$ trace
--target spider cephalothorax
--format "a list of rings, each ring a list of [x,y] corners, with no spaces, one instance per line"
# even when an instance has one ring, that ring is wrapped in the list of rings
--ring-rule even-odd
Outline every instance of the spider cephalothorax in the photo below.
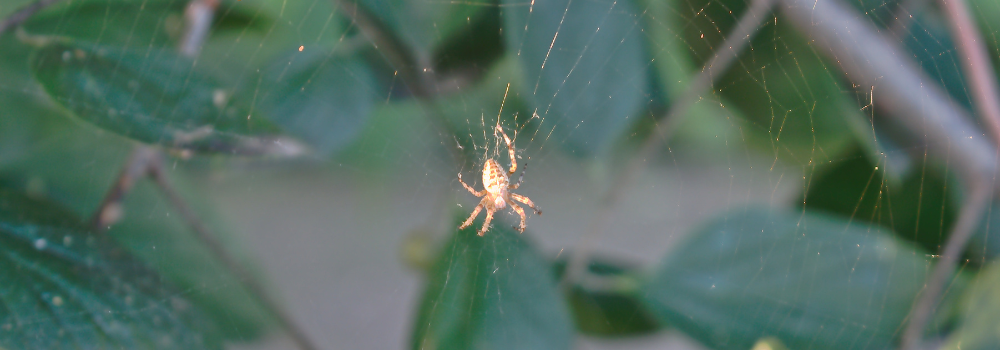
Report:
[[[496,211],[504,208],[508,205],[520,216],[521,220],[520,224],[517,228],[519,232],[523,232],[526,226],[525,222],[526,218],[524,210],[513,201],[515,200],[531,207],[537,215],[542,215],[540,211],[529,198],[511,192],[509,191],[519,187],[523,179],[523,170],[517,183],[510,185],[509,176],[515,174],[517,167],[514,148],[511,141],[499,125],[496,129],[502,135],[508,148],[510,160],[510,170],[506,172],[497,161],[491,158],[487,160],[483,167],[483,180],[484,190],[477,191],[463,181],[461,173],[458,174],[459,182],[470,192],[482,199],[465,222],[458,229],[463,229],[469,226],[484,207],[487,211],[485,222],[478,234],[482,237],[488,228]]]

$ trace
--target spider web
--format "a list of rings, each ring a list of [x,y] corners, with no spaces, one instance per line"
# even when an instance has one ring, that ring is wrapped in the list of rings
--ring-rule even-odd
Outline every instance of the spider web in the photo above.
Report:
[[[702,92],[663,145],[644,157],[635,176],[623,176],[640,148],[666,121],[662,119],[714,56],[750,2],[717,0],[513,2],[499,1],[363,1],[383,27],[413,51],[421,75],[437,77],[427,99],[420,100],[415,81],[393,65],[393,53],[332,1],[247,0],[223,2],[215,13],[213,32],[194,62],[197,67],[228,77],[231,90],[246,93],[254,108],[287,111],[286,127],[324,153],[300,162],[238,159],[177,161],[175,171],[189,177],[253,254],[289,309],[321,348],[396,348],[409,346],[425,279],[412,265],[429,262],[454,230],[454,220],[469,213],[478,201],[458,184],[458,172],[475,189],[482,189],[482,165],[491,158],[508,168],[507,149],[493,129],[502,126],[514,143],[524,182],[516,192],[532,199],[545,215],[528,214],[525,239],[547,259],[566,259],[583,249],[653,271],[703,228],[764,208],[764,221],[790,213],[801,220],[814,212],[836,218],[846,227],[911,243],[924,271],[933,265],[957,215],[963,190],[949,159],[933,153],[943,145],[905,133],[903,125],[888,121],[876,88],[853,84],[840,65],[779,11],[758,23],[755,35],[730,68],[711,72],[713,83]],[[968,112],[974,109],[957,50],[938,5],[917,0],[843,2],[920,67],[921,74]],[[107,28],[94,30],[89,42],[147,51],[178,38],[184,29],[183,17],[159,7],[183,8],[185,2],[148,0],[101,4],[103,11],[60,16],[60,9],[98,0],[75,0],[50,8],[47,34],[72,36],[82,16],[97,16]],[[698,336],[671,329],[624,341],[579,335],[576,349],[701,349]],[[288,89],[334,93],[346,88],[358,93],[303,112],[298,108],[314,100],[271,101]],[[756,251],[736,243],[715,261],[793,260],[801,250]],[[119,166],[94,157],[74,166],[80,177],[106,184]],[[994,251],[990,241],[980,235],[962,269],[984,265]],[[0,91],[16,98],[45,100],[45,92],[28,84],[0,83]],[[17,145],[45,145],[51,138],[27,141],[9,130],[26,127],[7,117],[2,137]],[[992,58],[997,58],[997,22],[979,23]],[[238,347],[251,349],[288,348],[288,340],[279,335]],[[516,226],[519,217],[507,208],[495,214],[494,228]],[[892,300],[872,299],[866,307],[888,318]],[[308,117],[325,113],[358,115],[354,119],[333,121]],[[842,264],[852,266],[877,256],[866,249]],[[974,12],[997,13],[996,5],[970,0]],[[881,325],[829,322],[827,328],[877,328]],[[799,282],[777,279],[777,290],[803,288]],[[0,3],[0,13],[7,15],[26,1]],[[166,208],[130,214],[157,218],[169,214]],[[103,195],[103,188],[89,188],[83,197],[92,202]],[[183,291],[193,293],[232,287],[221,283]],[[711,276],[723,276],[726,266],[702,267]],[[750,243],[757,234],[739,231],[734,240]],[[793,304],[799,301],[779,293],[774,304]],[[894,277],[878,275],[873,283],[896,284]],[[495,268],[513,270],[516,264],[496,260]],[[0,150],[0,158],[17,159],[18,153]],[[734,287],[752,291],[758,280]],[[764,263],[745,272],[764,273]],[[869,278],[847,271],[847,279]],[[125,155],[129,144],[110,153]]]

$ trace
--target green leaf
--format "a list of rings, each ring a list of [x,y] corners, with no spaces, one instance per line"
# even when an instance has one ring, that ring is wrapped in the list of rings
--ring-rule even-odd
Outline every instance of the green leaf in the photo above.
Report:
[[[184,1],[161,0],[132,1],[128,0],[77,0],[54,4],[33,16],[23,24],[26,31],[32,35],[39,35],[68,37],[79,41],[94,42],[102,45],[117,46],[139,49],[158,47],[175,46],[181,39],[185,26],[184,12],[188,3]],[[213,25],[213,31],[224,30],[238,30],[245,33],[265,32],[274,27],[271,18],[242,0],[223,0],[219,5]]]
[[[955,188],[946,176],[946,170],[933,163],[922,162],[914,165],[914,170],[910,172],[898,183],[888,181],[885,162],[874,164],[858,149],[841,160],[823,164],[816,171],[804,196],[804,207],[808,210],[818,210],[837,214],[856,222],[877,224],[891,229],[901,238],[918,243],[925,249],[932,252],[939,252],[954,222],[957,211],[956,196],[948,191]]]
[[[603,152],[644,114],[644,110],[653,98],[652,83],[649,78],[649,62],[642,33],[643,28],[637,10],[631,1],[581,1],[560,0],[535,2],[528,6],[518,1],[502,1],[502,12],[507,51],[519,58],[524,74],[524,85],[519,92],[520,96],[529,100],[545,128],[552,130],[553,140],[585,155]]]
[[[739,107],[748,125],[741,129],[751,143],[770,155],[802,165],[837,158],[841,152],[851,145],[852,137],[846,118],[864,118],[853,94],[844,94],[853,90],[839,82],[841,78],[836,64],[828,64],[788,20],[766,20],[752,40],[748,49],[743,51],[739,60],[733,64],[714,85],[728,107]],[[687,10],[678,13],[691,13],[692,17],[678,19],[685,24],[683,36],[699,67],[709,60],[735,25],[738,18],[747,8],[749,3],[742,1],[726,1],[688,0],[681,7]],[[699,9],[696,14],[688,9]]]
[[[183,24],[183,13],[186,3],[177,1],[121,1],[79,0],[56,4],[32,17],[23,24],[26,31],[32,35],[62,36],[107,45],[116,45],[140,49],[158,46],[171,46],[179,35]],[[172,32],[169,28],[170,24],[175,28]]]
[[[1000,262],[993,262],[988,268],[981,270],[962,297],[961,304],[962,315],[956,329],[949,335],[940,349],[971,350],[1000,348],[1000,300],[997,296],[997,292],[1000,288]]]
[[[295,141],[274,137],[278,130],[264,118],[240,102],[234,92],[197,69],[194,62],[178,55],[170,49],[154,49],[132,50],[115,47],[103,47],[54,39],[37,51],[31,62],[31,69],[35,77],[54,100],[82,119],[102,128],[142,142],[195,151],[246,154],[294,155],[303,151]]]
[[[427,277],[428,282],[417,316],[412,343],[412,349],[571,349],[573,342],[572,323],[548,262],[538,254],[522,236],[512,230],[509,225],[495,220],[493,226],[482,238],[476,234],[479,223],[455,232]]]
[[[0,189],[0,346],[11,349],[125,348],[132,349],[222,349],[219,333],[180,293],[162,284],[157,276],[111,242],[107,236],[90,233],[72,213],[52,203],[34,199],[6,189]]]
[[[632,336],[648,334],[659,330],[664,326],[650,314],[632,290],[595,290],[579,285],[574,285],[566,292],[577,329],[584,334],[605,337],[617,337]],[[636,274],[637,269],[606,259],[594,258],[588,266],[589,274],[600,277],[605,281],[616,281],[616,279],[628,279]],[[562,259],[556,262],[555,266],[557,279],[562,279],[566,266],[566,260]]]
[[[748,349],[760,338],[773,336],[792,349],[819,349],[890,348],[910,310],[914,297],[923,287],[929,264],[925,252],[895,238],[879,226],[853,223],[833,217],[806,212],[785,212],[778,209],[748,208],[716,219],[675,248],[642,288],[643,300],[658,318],[713,348]]]
[[[260,109],[287,132],[296,136],[324,155],[333,153],[356,139],[369,118],[374,103],[387,95],[375,80],[370,68],[365,62],[353,57],[341,57],[324,50],[315,49],[279,60],[285,62],[273,69],[264,77],[269,87],[263,95]]]
[[[125,198],[123,219],[109,230],[108,234],[127,250],[185,292],[185,297],[210,316],[214,323],[228,339],[249,340],[262,334],[273,322],[269,314],[240,286],[238,279],[219,264],[217,260],[192,234],[160,192],[149,180],[140,180]],[[35,196],[49,198],[73,211],[77,217],[90,217],[118,175],[133,145],[120,137],[70,123],[63,115],[29,115],[0,115],[0,125],[6,125],[13,120],[25,121],[33,133],[19,143],[23,148],[13,157],[0,161],[0,186],[18,188]],[[188,184],[181,171],[171,170],[168,174],[176,188],[223,243],[228,251],[246,266],[254,267],[247,250],[213,211],[209,200]],[[34,125],[26,121],[33,121],[41,125]]]

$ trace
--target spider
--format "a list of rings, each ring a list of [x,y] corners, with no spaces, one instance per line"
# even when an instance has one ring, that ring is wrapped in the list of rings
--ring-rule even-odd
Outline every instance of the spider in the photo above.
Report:
[[[506,172],[497,161],[491,158],[487,160],[483,167],[483,178],[484,190],[477,191],[462,180],[462,174],[458,172],[458,178],[460,182],[469,192],[482,199],[467,219],[458,229],[463,229],[471,225],[482,209],[486,208],[487,212],[484,225],[478,232],[478,236],[483,236],[489,227],[495,212],[502,209],[509,205],[521,218],[520,225],[516,228],[520,233],[524,231],[526,218],[524,210],[513,201],[515,200],[528,205],[538,216],[542,213],[528,197],[509,192],[518,188],[523,180],[524,171],[522,171],[517,183],[510,185],[509,176],[515,174],[517,167],[514,148],[511,141],[499,125],[495,129],[501,133],[509,150],[510,170]]]

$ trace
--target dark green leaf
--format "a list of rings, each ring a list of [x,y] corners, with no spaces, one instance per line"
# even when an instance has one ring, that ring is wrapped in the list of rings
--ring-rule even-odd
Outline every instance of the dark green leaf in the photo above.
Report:
[[[536,252],[522,236],[512,230],[509,224],[494,220],[494,226],[482,238],[476,234],[481,221],[464,230],[457,230],[428,275],[428,282],[416,321],[412,349],[570,349],[573,342],[573,331],[569,313],[559,291],[549,263]]]
[[[804,197],[804,207],[809,210],[819,210],[837,214],[857,222],[867,222],[891,228],[899,237],[916,242],[929,251],[936,252],[940,250],[955,219],[957,208],[954,194],[948,193],[956,186],[950,186],[944,169],[932,163],[919,163],[914,165],[914,169],[898,183],[887,181],[885,163],[872,164],[866,156],[859,151],[853,151],[846,158],[819,166]]]
[[[57,3],[36,14],[23,24],[27,32],[33,35],[43,35],[69,37],[75,40],[93,42],[104,45],[137,48],[175,46],[181,39],[185,26],[184,11],[189,2],[172,0],[154,0],[140,1],[118,0],[78,0]],[[268,16],[262,15],[259,10],[246,2],[239,0],[224,0],[220,4],[213,30],[238,30],[243,32],[266,31],[273,26]]]
[[[125,46],[139,49],[160,46],[169,46],[175,42],[183,25],[183,13],[186,3],[179,1],[119,1],[78,0],[57,4],[34,16],[24,24],[25,30],[33,35],[64,36],[83,41],[95,42],[100,44]]]
[[[498,60],[503,56],[504,49],[501,25],[500,7],[493,4],[468,19],[468,28],[464,28],[449,39],[443,42],[435,48],[433,63],[437,74],[447,76],[452,73],[459,77],[471,80],[479,78]]]
[[[72,213],[51,203],[33,199],[6,189],[0,189],[0,307],[0,346],[11,349],[127,348],[132,349],[221,349],[220,334],[181,294],[163,285],[157,276],[108,240],[108,236],[89,233]]]
[[[960,309],[962,313],[957,329],[947,338],[944,345],[939,349],[972,350],[1000,349],[1000,331],[998,327],[1000,323],[1000,300],[997,296],[997,292],[1000,288],[1000,263],[994,262],[988,268],[981,270],[962,297]]]
[[[502,1],[502,13],[508,53],[516,55],[520,61],[525,79],[519,93],[531,102],[544,127],[552,130],[555,140],[586,155],[604,151],[636,121],[653,98],[652,83],[648,78],[650,64],[644,42],[639,14],[632,1],[581,1],[559,0],[534,2],[529,6],[517,1]]]
[[[264,118],[239,101],[231,90],[197,69],[194,62],[177,55],[170,49],[154,49],[132,50],[113,47],[104,47],[54,40],[36,51],[31,66],[32,72],[52,98],[82,119],[108,130],[142,142],[198,151],[244,154],[267,154],[292,155],[302,152],[301,147],[293,141],[275,137],[277,129]]]
[[[661,324],[644,309],[644,305],[633,293],[626,291],[604,290],[593,290],[581,285],[575,285],[566,292],[577,329],[584,334],[608,337],[632,336],[652,333],[662,328]],[[637,270],[633,267],[627,266],[604,259],[593,259],[589,266],[589,274],[609,280],[616,278],[626,278],[630,275],[635,275]],[[556,261],[556,277],[562,279],[566,266],[566,259]]]
[[[185,297],[208,314],[227,338],[245,340],[259,336],[272,322],[269,315],[241,288],[239,283],[192,234],[163,196],[148,180],[140,180],[125,199],[123,220],[111,228],[108,234],[128,250],[185,292]],[[50,198],[72,210],[78,217],[90,217],[120,171],[133,145],[117,136],[72,123],[63,116],[50,113],[34,115],[0,115],[0,125],[25,126],[25,139],[16,144],[0,137],[5,145],[20,145],[17,156],[0,160],[0,185],[21,189],[36,196]],[[169,175],[182,195],[225,244],[227,250],[238,257],[245,265],[253,266],[247,251],[216,216],[207,198],[189,186],[180,172],[171,171]]]
[[[375,80],[369,66],[356,58],[338,56],[326,50],[315,49],[284,59],[264,77],[269,87],[262,98],[261,107],[270,118],[287,132],[298,137],[321,153],[329,154],[338,150],[355,139],[368,120],[374,103],[385,99],[387,95]]]
[[[673,250],[643,288],[644,301],[657,317],[713,348],[748,349],[760,338],[774,336],[791,349],[877,349],[890,348],[910,310],[914,297],[923,288],[925,276],[930,264],[925,252],[893,237],[887,230],[875,225],[851,223],[834,217],[804,212],[786,212],[761,208],[729,213],[695,233]]]

